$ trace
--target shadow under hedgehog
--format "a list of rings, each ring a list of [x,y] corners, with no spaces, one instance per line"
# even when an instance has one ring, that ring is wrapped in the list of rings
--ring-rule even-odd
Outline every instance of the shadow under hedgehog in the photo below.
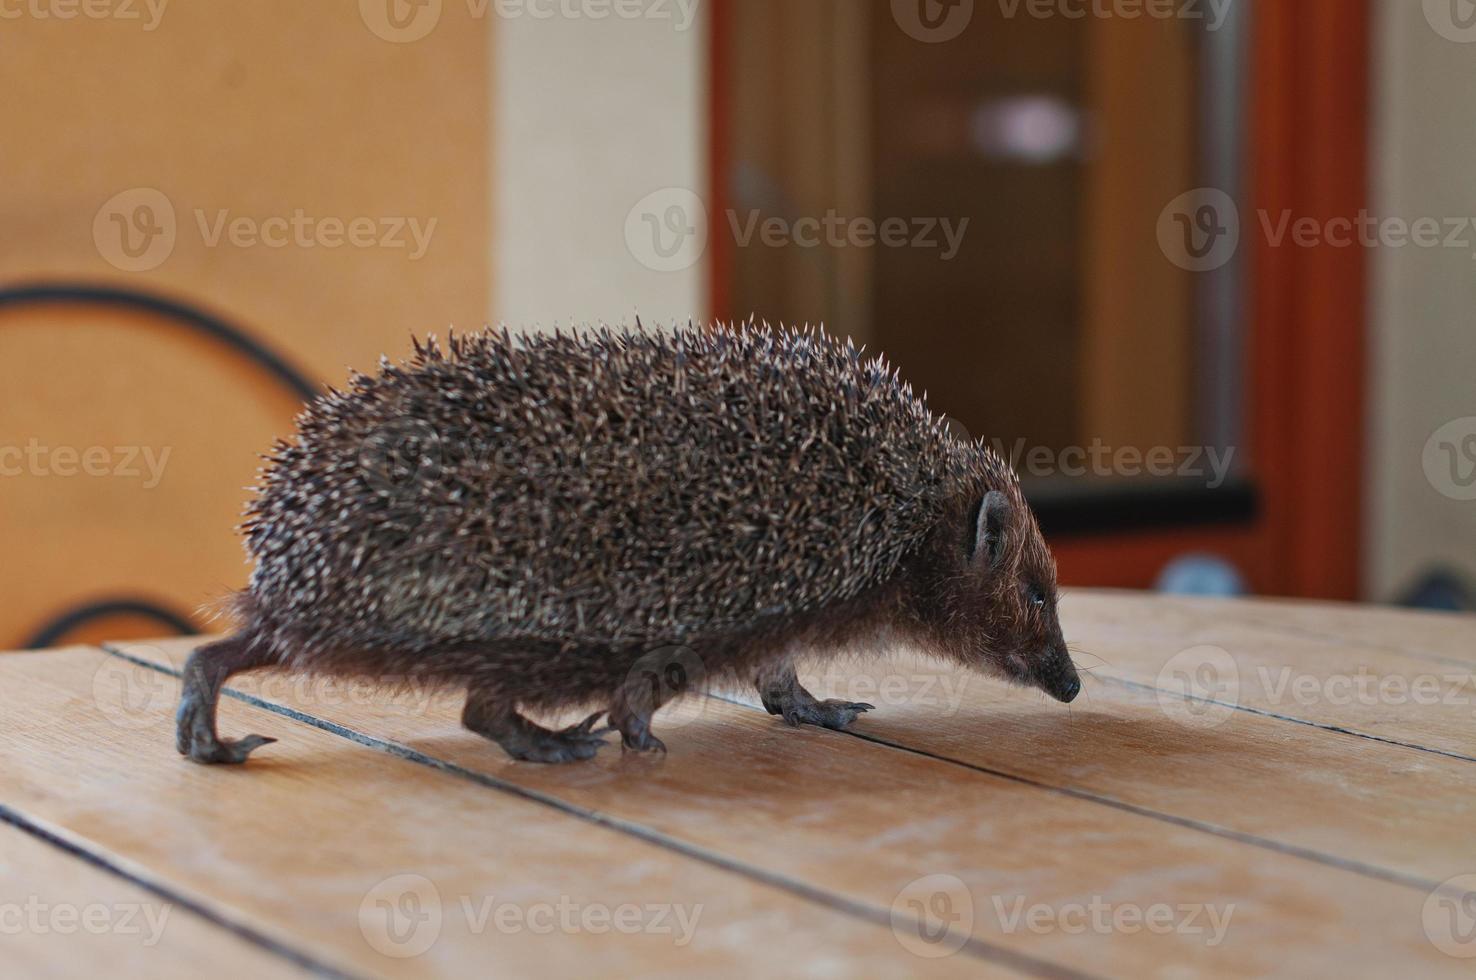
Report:
[[[697,657],[705,683],[754,683],[767,710],[790,723],[844,728],[871,705],[814,698],[796,679],[795,657],[911,644],[965,666],[1040,688],[1066,702],[1081,688],[1057,619],[1055,565],[1013,471],[994,451],[953,435],[885,362],[819,330],[700,327],[650,333],[638,328],[515,336],[504,330],[415,344],[414,357],[317,398],[299,417],[297,439],[274,446],[242,529],[256,568],[237,601],[239,631],[196,649],[184,669],[177,749],[199,763],[239,763],[270,738],[220,739],[214,721],[220,689],[233,674],[262,668],[466,688],[464,724],[518,759],[551,763],[590,758],[614,729],[631,750],[664,749],[649,723],[669,689],[631,679],[655,649],[679,647]],[[598,707],[580,724],[548,731],[519,712]]]

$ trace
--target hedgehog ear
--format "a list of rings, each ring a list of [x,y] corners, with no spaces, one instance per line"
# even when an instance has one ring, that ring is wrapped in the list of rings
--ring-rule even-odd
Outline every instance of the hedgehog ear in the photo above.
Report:
[[[1003,555],[1007,532],[1012,516],[1012,507],[1007,496],[1000,491],[994,490],[984,496],[978,509],[970,555],[972,560],[986,562],[990,568],[998,567]]]

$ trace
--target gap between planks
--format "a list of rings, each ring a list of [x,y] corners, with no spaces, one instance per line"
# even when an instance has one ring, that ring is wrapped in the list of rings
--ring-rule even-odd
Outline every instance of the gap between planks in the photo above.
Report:
[[[1440,879],[1270,837],[1119,798],[1111,794],[1052,781],[969,760],[926,746],[854,728],[841,734],[891,749],[1098,805],[1349,872],[1415,890],[1429,891],[1441,888]],[[1425,752],[1467,764],[1476,758],[1406,741],[1272,712],[1251,706],[1196,697],[1132,679],[1094,672],[1086,677],[1132,690],[1211,704],[1256,717],[1415,752]],[[225,692],[247,703],[320,727],[336,724],[283,705],[229,689]],[[104,644],[104,649],[133,663],[177,676],[177,671],[134,655],[117,645]],[[760,712],[764,711],[750,700],[720,695],[708,695],[729,704]],[[540,793],[508,782],[508,792]],[[539,802],[573,806],[554,796]],[[434,765],[445,764],[429,756],[421,761]],[[335,733],[356,737],[351,728]],[[413,752],[402,746],[391,751]],[[382,748],[396,745],[387,741]]]
[[[468,779],[557,808],[578,817],[611,826],[663,846],[679,848],[683,854],[745,875],[760,875],[764,881],[794,890],[813,900],[846,902],[845,909],[886,923],[889,914],[879,906],[861,903],[793,879],[772,877],[773,873],[713,852],[649,827],[568,802],[546,792],[524,786],[420,752],[399,742],[365,734],[296,709],[238,691],[228,691],[234,698],[250,705]],[[1214,833],[1233,842],[1251,844],[1296,857],[1309,857],[1296,850],[1204,825],[1198,821],[1178,818],[1095,794],[1049,784],[862,735],[866,741],[929,758],[970,771],[1003,778],[1024,785],[1152,819],[1162,819],[1195,832]],[[1370,877],[1393,884],[1416,888],[1428,884],[1423,879],[1395,873],[1392,880],[1379,869],[1375,869]],[[167,674],[177,673],[166,666],[109,646],[109,652],[131,662]],[[1339,861],[1335,856],[1321,855],[1332,869],[1354,873],[1368,870]]]
[[[312,975],[339,980],[355,980],[356,976],[331,965],[303,950],[274,938],[230,917],[182,892],[127,868],[103,854],[88,849],[83,842],[67,837],[0,802],[0,822],[67,857],[137,888],[252,946]]]
[[[438,804],[445,823],[428,838],[393,808],[381,820],[365,815],[397,785],[423,799],[442,776],[428,767],[360,746],[307,724],[280,752],[290,763],[249,774],[196,766],[172,755],[154,756],[155,738],[170,721],[154,702],[146,707],[148,739],[133,713],[136,738],[109,738],[110,716],[98,678],[120,679],[106,664],[125,662],[101,650],[78,648],[16,657],[17,677],[31,680],[38,697],[5,765],[17,800],[49,822],[118,858],[120,866],[158,869],[187,890],[224,903],[247,921],[378,974],[382,959],[368,958],[351,910],[363,893],[342,891],[358,877],[358,888],[410,868],[437,875],[452,894],[487,894],[489,874],[516,887],[595,889],[568,893],[588,902],[660,897],[708,905],[718,919],[684,955],[683,963],[725,961],[730,969],[769,954],[787,963],[876,972],[906,964],[890,976],[934,972],[997,976],[1019,972],[966,954],[953,960],[913,960],[898,936],[783,891],[685,858],[602,825],[569,836],[574,817],[537,818],[538,805],[458,779],[446,783]],[[393,841],[399,870],[371,851],[362,863],[337,864],[329,877],[308,875],[298,886],[299,854],[272,837],[271,821],[250,819],[230,800],[274,814],[292,811],[311,771],[299,768],[310,758],[323,759],[333,756],[322,782],[328,799],[318,801],[319,829],[366,818],[376,841]],[[665,962],[669,947],[621,943],[575,933],[574,952],[555,945],[552,958],[571,970],[592,955],[636,972]],[[207,845],[204,854],[178,846],[121,817],[131,802],[158,818],[183,815],[182,839]],[[438,945],[437,963],[483,957],[480,928],[467,923],[457,936]],[[515,821],[524,828],[480,861],[466,849],[482,847],[484,820]],[[500,949],[504,959],[548,965],[537,936],[524,935]],[[211,841],[241,844],[215,875],[197,870],[200,857],[220,856]],[[346,837],[320,838],[329,856],[358,857]],[[761,947],[743,939],[745,929],[768,935],[783,922],[792,931]],[[84,767],[102,761],[108,774],[91,793]],[[80,781],[75,793],[58,794],[50,787],[65,772]],[[424,975],[423,968],[397,958],[395,975]],[[140,801],[108,791],[107,786],[145,788]],[[235,708],[230,699],[223,717],[262,713],[258,707]],[[126,761],[142,750],[150,756],[131,774]],[[1074,970],[1033,970],[1042,975],[1082,975]],[[72,706],[79,708],[75,726],[65,721]],[[306,895],[308,904],[294,913],[291,903]],[[467,858],[445,863],[461,850]]]
[[[567,801],[555,795],[431,756],[401,743],[362,732],[323,718],[228,687],[221,693],[250,706],[317,729],[352,742],[557,811],[580,820],[610,829],[707,865],[783,891],[834,912],[893,930],[898,923],[919,927],[919,922],[894,910],[862,902],[800,880],[757,867],[662,832],[654,828]],[[965,938],[958,951],[1026,975],[1057,980],[1098,980],[1097,976],[969,936]],[[99,648],[109,655],[178,679],[180,670],[138,657],[108,642]],[[99,864],[105,867],[109,864],[100,857]]]

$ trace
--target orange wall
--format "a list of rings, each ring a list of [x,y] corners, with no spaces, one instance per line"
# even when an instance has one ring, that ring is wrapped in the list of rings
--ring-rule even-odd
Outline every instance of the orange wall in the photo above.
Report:
[[[491,254],[490,25],[470,18],[466,5],[446,3],[434,31],[402,44],[374,34],[355,3],[196,0],[168,4],[152,30],[144,19],[6,19],[0,46],[0,173],[0,282],[75,278],[162,292],[222,313],[286,356],[314,380],[340,383],[349,365],[367,369],[381,352],[405,350],[409,332],[480,326],[489,315]],[[233,528],[260,452],[288,429],[297,403],[263,375],[210,343],[146,315],[70,307],[0,310],[0,514],[7,554],[0,568],[0,648],[15,645],[44,620],[78,601],[113,592],[140,594],[187,610],[244,582],[247,567]],[[295,217],[330,220],[279,247],[209,237],[223,210],[249,234],[281,231],[266,219]],[[121,251],[116,215],[166,229],[137,262]],[[354,218],[373,221],[372,244],[327,247]],[[67,475],[69,453],[95,449],[91,475]],[[419,221],[424,254],[407,231],[381,242],[396,218]],[[147,475],[145,452],[166,460],[155,486]],[[20,459],[5,448],[43,449]]]

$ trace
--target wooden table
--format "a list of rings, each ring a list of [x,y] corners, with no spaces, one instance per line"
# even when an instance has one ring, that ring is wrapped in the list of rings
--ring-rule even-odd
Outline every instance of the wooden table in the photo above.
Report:
[[[243,768],[203,767],[182,761],[171,745],[177,670],[192,642],[179,640],[0,655],[6,713],[0,752],[0,958],[5,976],[55,975],[269,977],[322,973],[364,976],[907,976],[1476,975],[1476,618],[1264,601],[1218,602],[1081,591],[1062,603],[1068,638],[1087,670],[1085,692],[1070,708],[908,655],[814,678],[827,692],[877,704],[849,733],[787,728],[742,696],[696,698],[667,709],[656,728],[671,749],[665,758],[604,751],[594,763],[556,768],[514,762],[458,725],[458,699],[267,675],[241,677],[222,707],[222,731],[278,735]]]

